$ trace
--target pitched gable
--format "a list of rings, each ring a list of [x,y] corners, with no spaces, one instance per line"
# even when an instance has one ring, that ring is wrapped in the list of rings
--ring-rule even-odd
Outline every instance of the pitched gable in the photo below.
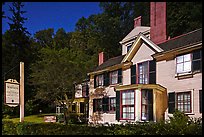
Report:
[[[131,48],[127,54],[125,56],[122,61],[123,62],[131,61],[139,49],[144,42],[151,50],[152,50],[157,53],[157,52],[161,52],[164,51],[150,40],[147,38],[141,33],[140,32],[137,38],[133,44]]]

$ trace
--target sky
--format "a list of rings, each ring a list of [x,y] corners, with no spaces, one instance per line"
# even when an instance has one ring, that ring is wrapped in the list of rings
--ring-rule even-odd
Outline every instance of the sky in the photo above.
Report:
[[[102,11],[99,6],[99,2],[23,2],[24,8],[23,6],[22,10],[27,12],[23,14],[23,17],[27,18],[27,19],[24,24],[24,25],[31,34],[32,35],[38,31],[50,28],[54,28],[55,33],[59,28],[65,28],[63,29],[67,32],[71,32],[75,30],[75,25],[80,18],[83,17],[87,18],[91,15],[95,14],[102,13]],[[2,9],[5,13],[5,15],[10,17],[13,15],[12,14],[9,10],[9,4],[11,7],[12,3],[10,2],[5,2],[5,3],[2,7]],[[4,19],[3,17],[2,22],[2,33],[3,35],[5,31],[9,29],[9,27],[8,22],[9,22],[8,18]]]

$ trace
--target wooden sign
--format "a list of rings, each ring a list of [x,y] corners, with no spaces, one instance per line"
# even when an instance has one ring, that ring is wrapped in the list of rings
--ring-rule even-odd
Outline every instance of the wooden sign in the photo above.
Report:
[[[9,106],[14,107],[19,105],[19,100],[20,102],[19,98],[20,90],[20,85],[16,80],[12,79],[7,79],[9,80],[5,81],[5,86],[4,99],[4,103]]]
[[[56,116],[44,116],[44,122],[56,122]]]

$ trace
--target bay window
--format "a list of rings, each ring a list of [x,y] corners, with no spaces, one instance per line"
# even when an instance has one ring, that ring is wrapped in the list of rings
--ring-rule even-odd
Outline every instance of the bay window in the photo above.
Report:
[[[142,89],[141,94],[142,98],[141,105],[142,109],[141,118],[143,121],[148,121],[153,120],[153,95],[152,90],[148,89]]]
[[[130,119],[134,120],[134,111],[135,113],[134,106],[134,97],[135,99],[134,94],[134,90],[129,90],[127,91],[123,91],[122,94],[122,119]]]

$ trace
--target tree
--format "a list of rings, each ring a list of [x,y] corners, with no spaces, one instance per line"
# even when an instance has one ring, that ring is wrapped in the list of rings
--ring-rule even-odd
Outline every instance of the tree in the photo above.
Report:
[[[53,28],[47,28],[49,29],[41,30],[39,31],[34,34],[34,38],[35,40],[40,46],[45,47],[50,47],[50,48],[54,46],[53,44],[54,30]]]
[[[202,2],[167,2],[167,30],[168,36],[173,37],[189,32],[199,28],[202,28]]]
[[[32,87],[29,86],[28,79],[30,71],[29,66],[30,64],[33,60],[33,56],[31,44],[30,33],[28,32],[26,27],[24,27],[24,23],[28,19],[22,16],[26,12],[21,9],[25,6],[20,2],[13,2],[11,6],[10,7],[10,11],[12,14],[12,16],[7,18],[9,19],[9,23],[8,21],[9,26],[9,30],[6,31],[2,36],[2,74],[5,81],[9,78],[15,79],[19,82],[20,78],[19,69],[19,65],[21,61],[24,62],[25,66],[24,72],[25,74],[25,81],[24,79],[25,85],[25,103],[29,97],[29,99],[30,99],[32,95]]]

